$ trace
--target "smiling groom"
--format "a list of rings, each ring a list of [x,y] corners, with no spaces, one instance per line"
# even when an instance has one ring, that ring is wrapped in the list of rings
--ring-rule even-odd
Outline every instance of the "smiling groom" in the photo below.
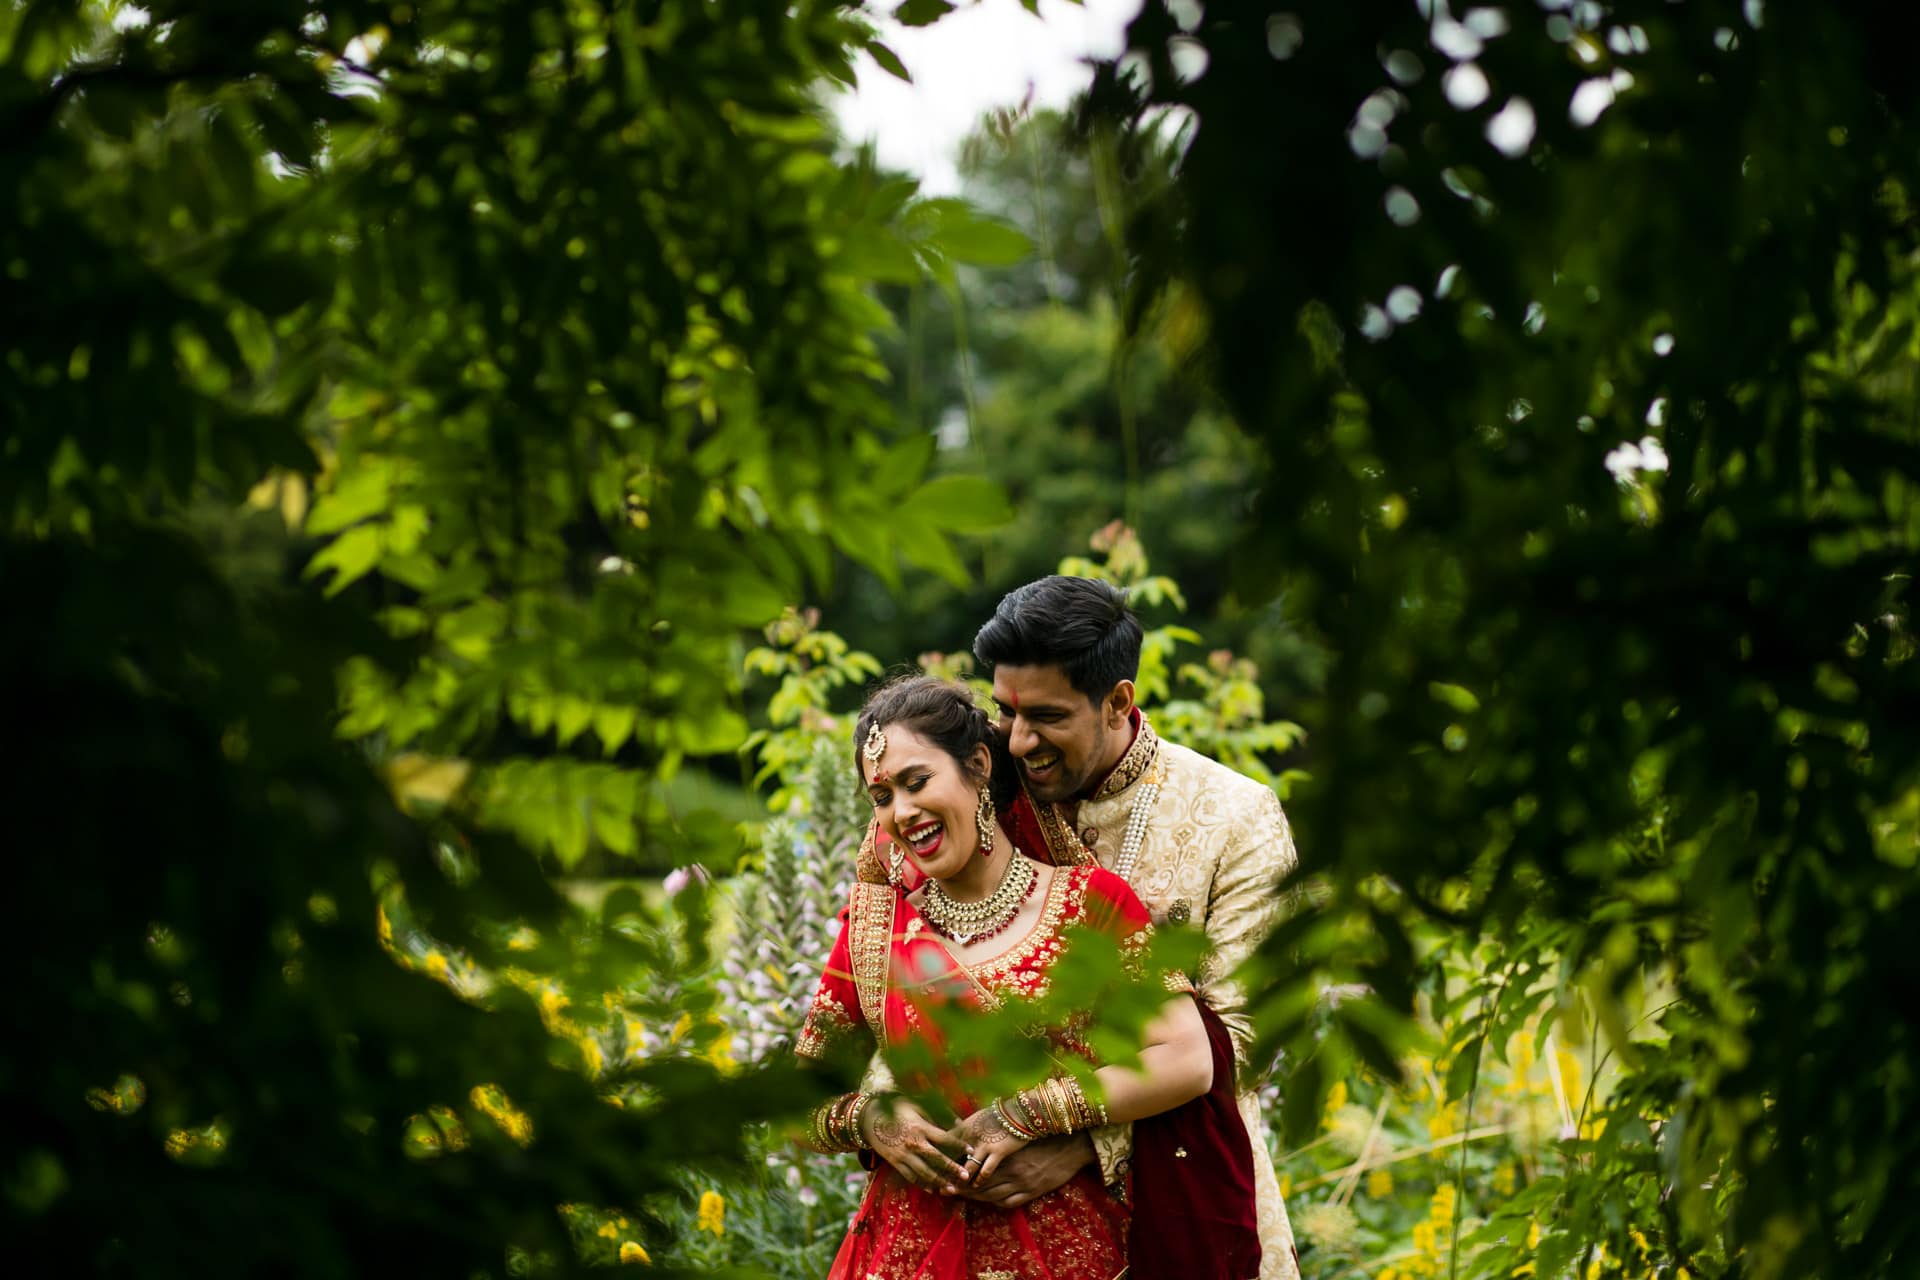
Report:
[[[1210,952],[1199,986],[1232,1035],[1237,1068],[1245,1081],[1252,1034],[1241,993],[1222,979],[1251,953],[1274,922],[1280,881],[1298,861],[1287,820],[1273,791],[1192,750],[1160,739],[1133,700],[1143,633],[1120,588],[1095,580],[1053,575],[1007,594],[974,640],[975,657],[992,672],[994,698],[1025,786],[1011,816],[1019,842],[1033,855],[1060,865],[1097,863],[1127,880],[1158,921],[1197,924],[1208,936]],[[1133,1148],[1131,1126],[1117,1126],[1028,1146],[978,1195],[1016,1205],[1063,1184],[1096,1158],[1109,1184],[1124,1182]],[[1298,1280],[1291,1229],[1264,1141],[1256,1095],[1242,1092],[1239,1106],[1253,1146],[1256,1209],[1262,1249],[1260,1280]]]

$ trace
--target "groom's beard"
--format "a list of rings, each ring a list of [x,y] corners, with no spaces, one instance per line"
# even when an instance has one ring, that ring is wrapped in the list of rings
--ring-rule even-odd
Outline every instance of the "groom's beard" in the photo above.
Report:
[[[1055,803],[1071,800],[1089,787],[1103,769],[1099,762],[1105,758],[1110,742],[1110,734],[1103,731],[1091,746],[1080,771],[1071,775],[1066,771],[1067,759],[1058,748],[1050,747],[1029,755],[1040,755],[1052,749],[1059,757],[1053,776],[1043,783],[1033,780],[1025,771],[1025,759],[1020,761],[1023,779],[1031,796],[1037,801]]]

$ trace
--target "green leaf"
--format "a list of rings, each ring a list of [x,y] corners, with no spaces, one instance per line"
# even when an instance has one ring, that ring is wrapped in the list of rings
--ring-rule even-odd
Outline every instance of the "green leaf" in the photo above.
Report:
[[[744,717],[730,708],[718,708],[704,714],[675,719],[673,730],[678,745],[689,755],[717,755],[735,751],[748,735],[749,727]]]
[[[970,574],[944,534],[930,524],[903,514],[894,526],[902,554],[909,563],[937,574],[955,587],[965,589],[971,582]]]
[[[920,27],[930,25],[951,12],[956,7],[948,0],[907,0],[894,11],[893,17],[905,27]]]
[[[875,40],[866,45],[868,53],[882,69],[904,82],[913,83],[912,76],[896,53],[881,41]]]
[[[337,594],[372,570],[380,559],[384,545],[383,530],[377,525],[368,524],[353,527],[331,542],[312,558],[305,571],[305,577],[314,577],[331,569],[335,575],[324,591],[329,597]]]
[[[923,201],[915,207],[912,222],[926,228],[922,246],[954,261],[987,266],[1006,266],[1021,261],[1033,251],[1033,242],[1024,234],[1005,224],[983,216],[965,202],[950,197]]]
[[[935,528],[954,532],[979,533],[999,528],[1012,520],[1013,512],[1000,485],[985,477],[974,475],[940,476],[921,486],[906,502]]]
[[[880,461],[871,471],[870,486],[875,493],[884,497],[903,493],[923,476],[931,461],[937,442],[931,432],[920,434],[894,444],[887,449]]]
[[[386,507],[390,496],[390,469],[377,459],[366,459],[359,465],[338,473],[332,488],[318,498],[307,519],[306,528],[309,533],[323,535],[337,532],[379,513]]]
[[[1471,691],[1459,685],[1436,681],[1428,683],[1429,693],[1436,700],[1462,713],[1471,713],[1479,710],[1481,704],[1478,699]]]
[[[600,739],[604,754],[612,756],[632,734],[637,718],[637,710],[632,704],[603,704],[595,708],[592,726],[596,736]]]
[[[1445,1081],[1446,1095],[1449,1100],[1458,1099],[1467,1093],[1476,1075],[1485,1038],[1483,1033],[1470,1038],[1458,1047],[1449,1065]]]

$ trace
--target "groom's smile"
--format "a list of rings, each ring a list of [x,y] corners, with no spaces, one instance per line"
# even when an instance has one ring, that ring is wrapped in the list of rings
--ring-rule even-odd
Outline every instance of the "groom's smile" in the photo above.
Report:
[[[1061,667],[1050,664],[1021,665],[1001,663],[994,670],[993,697],[999,707],[1011,754],[1019,763],[1030,791],[1037,800],[1049,802],[1071,799],[1115,764],[1128,747],[1133,685],[1125,680],[1103,699],[1096,700],[1074,687]]]

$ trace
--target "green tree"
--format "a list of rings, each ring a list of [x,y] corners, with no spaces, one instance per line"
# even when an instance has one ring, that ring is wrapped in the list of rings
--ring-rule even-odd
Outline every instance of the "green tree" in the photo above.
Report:
[[[583,916],[543,877],[594,850],[667,866],[737,849],[728,823],[670,812],[661,787],[688,758],[732,751],[748,733],[735,693],[741,632],[829,582],[842,555],[891,580],[902,563],[952,567],[951,533],[992,523],[992,489],[957,477],[927,479],[923,442],[890,437],[874,283],[1020,249],[1018,235],[833,155],[814,91],[871,39],[857,12],[833,3],[607,4],[584,0],[380,3],[36,0],[0,7],[0,267],[6,274],[0,489],[6,705],[35,748],[5,780],[19,927],[5,944],[24,985],[0,1068],[8,1239],[73,1271],[356,1274],[372,1266],[464,1274],[576,1265],[561,1204],[633,1204],[684,1164],[741,1155],[740,1123],[799,1104],[809,1088],[667,1058],[620,1066],[617,1109],[601,1101],[593,1036],[549,1036],[564,1000],[592,1023],[650,966],[666,992],[705,958],[630,892]],[[564,974],[566,987],[491,981],[519,966]]]
[[[1309,1],[1285,5],[1148,5],[1128,33],[1140,74],[1109,67],[1094,87],[1096,111],[1122,121],[1176,107],[1199,121],[1180,171],[1180,239],[1143,219],[1128,242],[1149,268],[1204,302],[1210,375],[1268,460],[1257,531],[1236,563],[1249,598],[1289,586],[1301,625],[1332,654],[1321,696],[1300,714],[1316,732],[1315,780],[1294,806],[1305,858],[1336,890],[1330,907],[1274,938],[1268,1031],[1300,1048],[1288,1106],[1301,1132],[1354,1052],[1392,1073],[1399,1040],[1381,1008],[1411,1009],[1428,947],[1475,956],[1485,983],[1429,995],[1468,1004],[1451,1091],[1471,1097],[1485,1047],[1546,1002],[1578,1042],[1625,1064],[1597,1140],[1571,1140],[1519,1210],[1450,1255],[1449,1271],[1504,1276],[1526,1259],[1543,1276],[1626,1262],[1659,1275],[1903,1275],[1916,1246],[1911,945],[1918,753],[1906,594],[1920,528],[1913,415],[1916,239],[1913,82],[1900,63],[1910,33],[1893,7],[1686,3],[1392,7]],[[1299,993],[1337,973],[1369,981],[1382,999],[1343,1003],[1315,1054]],[[1664,983],[1673,997],[1639,1015],[1635,993]],[[1529,1255],[1524,1214],[1546,1225]]]
[[[1200,311],[1179,294],[1151,306],[1140,331],[1130,333],[1123,319],[1135,302],[1137,272],[1121,236],[1128,219],[1169,208],[1178,141],[1169,128],[1140,139],[1047,110],[990,114],[963,145],[961,169],[967,199],[1021,230],[1036,246],[1033,255],[1004,270],[969,269],[884,291],[900,322],[883,344],[898,414],[938,438],[937,470],[986,474],[1003,488],[1018,517],[979,547],[976,582],[963,588],[930,574],[908,574],[897,591],[864,571],[848,575],[822,607],[852,641],[889,659],[904,660],[924,649],[963,649],[1006,590],[1052,571],[1062,556],[1086,552],[1082,534],[1124,519],[1186,590],[1191,621],[1215,640],[1256,658],[1275,702],[1289,703],[1306,692],[1319,660],[1290,623],[1286,603],[1235,595],[1229,570],[1236,540],[1250,522],[1262,459],[1204,381],[1191,376],[1195,345],[1204,334]]]

